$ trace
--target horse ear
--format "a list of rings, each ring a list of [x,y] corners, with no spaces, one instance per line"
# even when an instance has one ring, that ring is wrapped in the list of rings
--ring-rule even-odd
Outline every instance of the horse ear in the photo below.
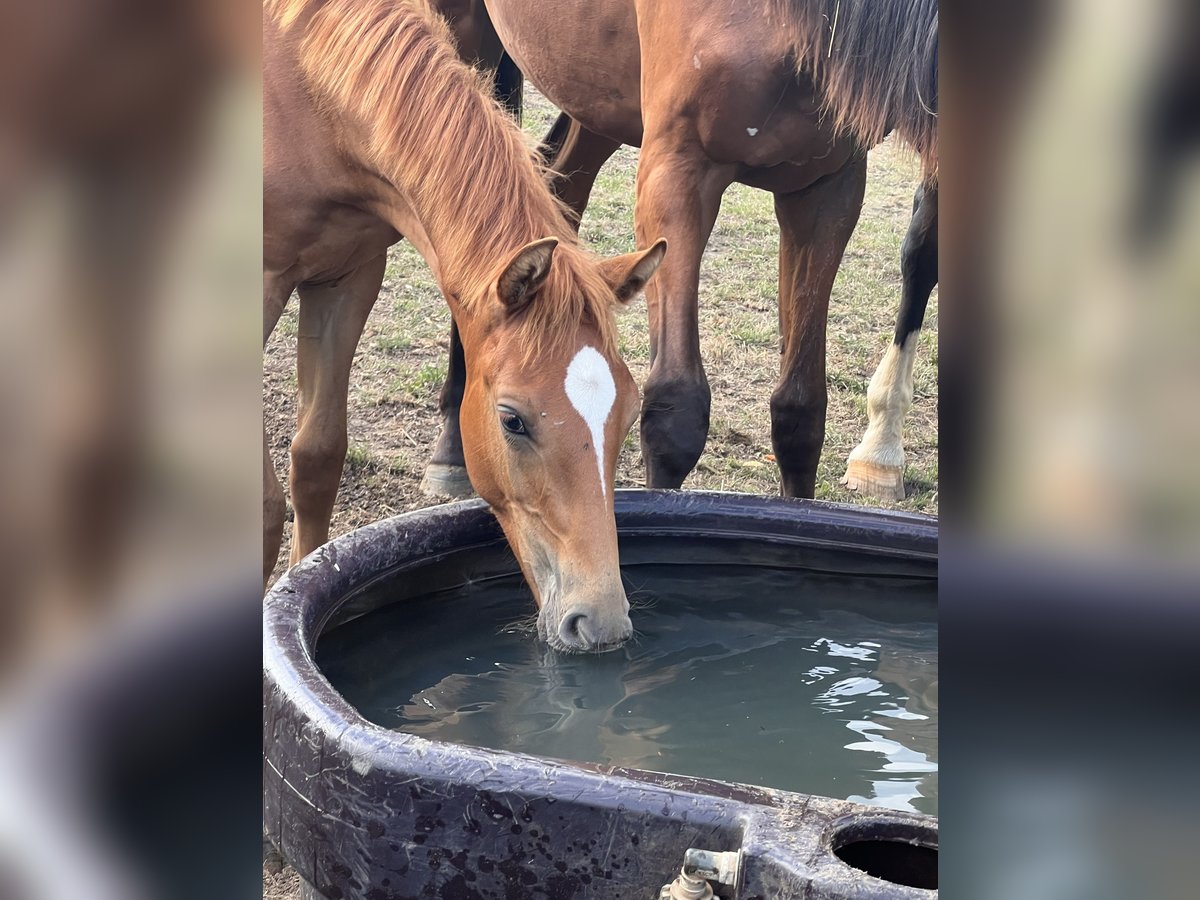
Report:
[[[600,264],[602,273],[613,289],[619,302],[627,303],[639,294],[656,271],[666,252],[667,244],[666,239],[660,238],[648,250],[621,255],[604,261]]]
[[[497,282],[497,293],[508,314],[512,315],[524,309],[549,274],[553,253],[558,243],[557,238],[544,238],[530,243],[522,247],[505,266]]]

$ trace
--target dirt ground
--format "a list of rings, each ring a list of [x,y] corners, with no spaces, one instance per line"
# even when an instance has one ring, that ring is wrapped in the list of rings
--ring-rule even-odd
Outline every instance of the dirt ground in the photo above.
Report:
[[[436,399],[445,375],[449,313],[421,257],[403,241],[391,250],[385,282],[356,354],[349,401],[349,452],[330,533],[335,536],[381,518],[429,505],[417,486],[440,430]],[[735,184],[727,193],[703,262],[699,300],[702,352],[712,391],[711,428],[705,452],[684,488],[778,494],[780,480],[771,453],[768,400],[778,373],[777,282],[778,231],[770,194]],[[817,482],[817,499],[880,505],[840,486],[846,460],[866,426],[866,386],[892,337],[900,292],[899,253],[920,171],[914,156],[890,140],[871,152],[865,205],[833,289],[828,324],[828,422]],[[914,403],[905,428],[907,498],[893,507],[937,514],[937,291],[930,302],[916,364]],[[287,449],[295,428],[296,303],[293,299],[268,344],[264,360],[263,404],[268,440],[279,477],[287,489]],[[607,165],[597,181],[580,235],[598,253],[609,255],[633,250],[633,209],[638,150],[624,147]],[[620,318],[623,353],[638,383],[644,383],[649,362],[645,301],[639,299]],[[635,424],[618,467],[617,487],[645,485]],[[524,128],[540,138],[557,113],[550,104],[527,87]],[[299,886],[287,867],[277,877],[264,873],[264,898],[290,900]],[[290,537],[289,522],[276,574],[281,573]]]
[[[290,866],[286,866],[279,872],[269,871],[264,865],[263,880],[263,900],[298,900],[301,885],[299,875]]]

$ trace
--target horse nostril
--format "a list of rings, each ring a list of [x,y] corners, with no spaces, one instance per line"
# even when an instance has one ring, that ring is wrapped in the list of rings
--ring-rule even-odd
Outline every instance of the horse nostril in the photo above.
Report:
[[[564,616],[560,624],[559,635],[562,641],[567,645],[573,647],[584,647],[589,643],[584,630],[587,617],[586,613],[575,611],[571,611]]]
[[[559,637],[563,645],[569,649],[587,651],[613,649],[620,645],[632,635],[632,625],[627,614],[616,620],[607,619],[602,616],[592,616],[583,608],[575,608],[567,612],[561,619],[559,629]]]

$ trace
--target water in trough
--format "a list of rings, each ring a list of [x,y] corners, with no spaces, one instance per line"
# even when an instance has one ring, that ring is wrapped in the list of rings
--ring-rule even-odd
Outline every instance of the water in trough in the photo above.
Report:
[[[384,606],[332,629],[318,641],[317,662],[333,685],[371,722],[431,739],[546,756],[741,782],[937,814],[937,679],[936,582],[929,579],[835,574],[722,563],[707,565],[640,564],[623,567],[638,638],[627,647],[603,655],[569,656],[550,650],[516,622],[529,621],[534,602],[519,575],[497,576]],[[386,579],[372,591],[390,590]]]

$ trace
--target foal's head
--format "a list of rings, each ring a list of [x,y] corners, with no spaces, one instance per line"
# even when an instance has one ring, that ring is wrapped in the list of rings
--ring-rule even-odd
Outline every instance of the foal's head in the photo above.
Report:
[[[568,651],[595,651],[617,646],[633,633],[619,567],[613,500],[614,477],[619,449],[640,408],[637,385],[616,349],[613,307],[638,295],[666,252],[663,240],[644,251],[597,262],[578,249],[549,238],[523,246],[500,269],[468,311],[452,300],[467,359],[467,383],[459,417],[468,473],[478,494],[491,505],[538,600],[538,632],[551,646]]]

